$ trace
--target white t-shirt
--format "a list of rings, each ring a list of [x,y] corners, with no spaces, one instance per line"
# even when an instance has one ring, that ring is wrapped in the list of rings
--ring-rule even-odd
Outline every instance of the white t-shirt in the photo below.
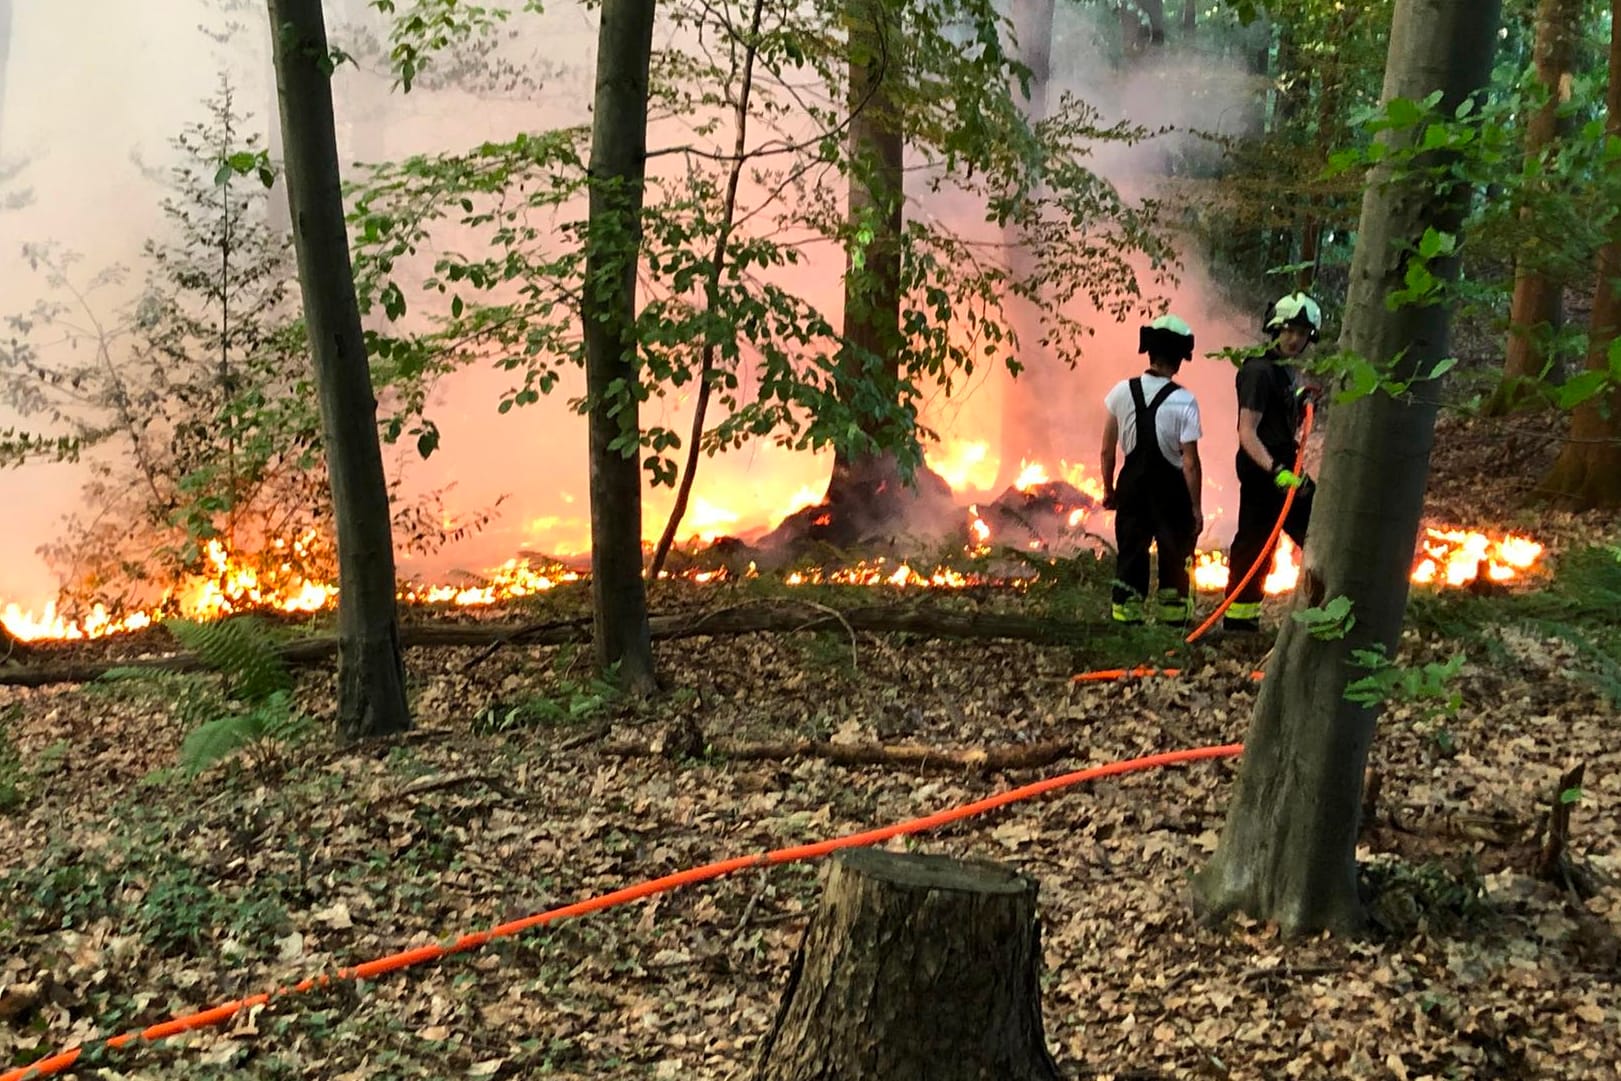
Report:
[[[1199,440],[1202,434],[1198,405],[1192,393],[1180,386],[1162,404],[1156,416],[1156,432],[1158,444],[1164,458],[1173,465],[1181,466],[1181,444]],[[1135,449],[1137,438],[1135,408],[1128,380],[1122,380],[1106,396],[1104,404],[1118,422],[1120,448],[1128,455]],[[1146,373],[1140,376],[1145,405],[1151,405],[1154,398],[1169,380],[1163,377]]]

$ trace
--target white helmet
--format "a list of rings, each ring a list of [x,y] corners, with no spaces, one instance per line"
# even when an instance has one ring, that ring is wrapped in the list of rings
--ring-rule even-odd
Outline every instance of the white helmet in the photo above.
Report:
[[[1298,291],[1280,298],[1270,306],[1264,326],[1265,332],[1275,334],[1285,326],[1296,325],[1307,329],[1311,340],[1316,342],[1321,324],[1321,309],[1317,302],[1307,294]]]
[[[1191,359],[1194,350],[1195,340],[1192,329],[1185,321],[1174,315],[1167,314],[1140,328],[1139,341],[1139,353],[1147,353],[1183,360]]]

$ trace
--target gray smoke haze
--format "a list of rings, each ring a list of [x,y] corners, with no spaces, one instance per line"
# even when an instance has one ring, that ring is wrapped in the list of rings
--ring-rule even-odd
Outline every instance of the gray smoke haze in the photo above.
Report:
[[[0,163],[22,168],[0,191],[0,204],[25,187],[33,193],[29,205],[0,212],[0,315],[26,311],[43,292],[43,282],[20,258],[23,243],[51,241],[82,254],[87,271],[120,262],[132,269],[129,294],[99,299],[109,312],[130,301],[141,282],[140,245],[161,231],[159,171],[171,161],[168,140],[202,115],[224,69],[268,136],[274,103],[263,4],[244,0],[174,0],[146,5],[115,0],[15,4],[0,124]],[[526,549],[562,554],[582,552],[587,534],[585,425],[565,404],[580,388],[567,382],[540,404],[499,416],[495,404],[510,375],[476,368],[444,382],[431,412],[443,431],[442,449],[430,461],[408,463],[409,488],[445,489],[451,511],[472,511],[509,496],[490,530],[414,569],[430,575],[454,567],[480,570]],[[341,67],[335,82],[342,154],[347,162],[468,148],[482,141],[586,120],[595,43],[594,18],[561,3],[506,48],[505,57],[544,73],[545,86],[533,101],[489,86],[479,93],[429,88],[400,96],[378,62]],[[1174,51],[1121,81],[1109,73],[1101,29],[1061,6],[1052,90],[1073,90],[1112,117],[1234,131],[1248,123],[1246,91],[1232,73],[1208,68]],[[738,533],[763,528],[822,493],[829,459],[759,444],[703,463],[686,533]],[[0,537],[0,601],[37,609],[55,593],[55,582],[34,549],[52,536],[62,515],[76,507],[83,467],[39,465],[0,472],[0,503],[9,515]],[[1066,381],[1064,457],[1095,467],[1102,395],[1114,381],[1139,371],[1135,327],[1103,319],[1085,364]],[[949,440],[1000,443],[1005,375],[987,369],[961,394],[932,400],[925,418]],[[1189,260],[1169,307],[1195,325],[1201,352],[1254,340],[1255,313],[1227,311],[1201,267]],[[1198,359],[1186,373],[1205,411],[1207,476],[1231,487],[1233,408],[1230,368]],[[1150,192],[1172,146],[1165,138],[1133,150],[1099,155],[1099,169],[1130,193]],[[795,288],[833,314],[838,311],[842,254],[816,251]],[[361,0],[327,0],[335,44],[352,47],[355,31],[380,34],[381,24]],[[685,431],[691,403],[684,395],[650,402],[643,420]],[[666,488],[648,494],[646,534],[656,537],[671,499]],[[650,134],[654,146],[690,140],[689,125],[667,124]],[[26,423],[0,408],[0,427]],[[1225,501],[1206,496],[1211,513]],[[954,207],[924,208],[948,216]]]

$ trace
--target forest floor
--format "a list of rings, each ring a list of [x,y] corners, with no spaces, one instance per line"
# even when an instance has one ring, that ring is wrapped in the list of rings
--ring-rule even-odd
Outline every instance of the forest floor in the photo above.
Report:
[[[824,632],[692,639],[657,646],[666,694],[650,705],[624,704],[587,676],[587,657],[572,648],[412,649],[407,656],[418,728],[406,739],[341,751],[325,735],[333,708],[331,664],[300,669],[294,707],[314,720],[305,739],[270,740],[193,778],[175,767],[200,703],[219,700],[216,676],[178,675],[0,692],[0,1069],[69,1045],[718,859],[844,834],[936,811],[1048,774],[1165,750],[1242,740],[1256,691],[1247,675],[1269,643],[1215,642],[1183,653],[1186,678],[1077,686],[1074,671],[1159,659],[1166,637],[1103,631],[1082,647]],[[1448,425],[1438,446],[1432,516],[1451,525],[1531,529],[1551,547],[1547,574],[1507,594],[1417,593],[1401,658],[1410,667],[1464,653],[1455,715],[1428,716],[1422,702],[1393,705],[1371,754],[1380,794],[1361,847],[1375,921],[1364,939],[1283,941],[1271,926],[1241,920],[1207,929],[1190,914],[1188,879],[1214,848],[1237,768],[1231,760],[1139,773],[1066,791],[911,840],[911,848],[1000,860],[1039,880],[1044,949],[1047,1040],[1066,1078],[1504,1078],[1621,1076],[1621,747],[1612,697],[1621,687],[1613,611],[1621,590],[1617,520],[1537,510],[1522,481],[1548,446],[1544,435],[1477,423]],[[107,1053],[77,1076],[104,1078],[745,1078],[777,1007],[793,952],[818,903],[818,864],[745,873],[549,927],[438,963],[272,1003],[211,1031]],[[953,751],[1063,742],[1071,753],[1041,770],[840,766],[816,757],[747,762],[713,753],[720,739],[910,742]],[[1073,573],[1060,588],[960,590],[923,599],[953,609],[1097,618],[1106,569]],[[1572,854],[1599,884],[1590,900],[1532,875],[1536,831],[1571,764],[1587,770],[1573,813]],[[738,605],[782,586],[660,584],[656,611]],[[580,615],[587,593],[563,588],[501,618],[522,621]],[[849,588],[795,594],[824,604],[920,601],[919,593]],[[162,631],[140,640],[72,647],[75,660],[165,647]]]

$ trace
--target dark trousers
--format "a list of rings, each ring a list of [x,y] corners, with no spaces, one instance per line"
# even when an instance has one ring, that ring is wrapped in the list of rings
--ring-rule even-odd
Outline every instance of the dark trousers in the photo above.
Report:
[[[1175,487],[1162,488],[1157,496],[1147,493],[1134,497],[1124,494],[1116,512],[1115,527],[1118,561],[1113,596],[1117,620],[1131,621],[1135,606],[1141,606],[1149,593],[1151,544],[1157,546],[1159,588],[1157,598],[1158,617],[1163,621],[1185,621],[1191,613],[1191,567],[1197,536],[1190,499],[1178,473]]]
[[[1240,490],[1240,501],[1237,531],[1231,545],[1229,559],[1229,590],[1241,580],[1258,560],[1271,557],[1265,545],[1285,502],[1285,491],[1277,486],[1271,475],[1255,463],[1241,450],[1236,461]],[[1308,480],[1297,491],[1283,530],[1298,545],[1304,545],[1313,503],[1314,485]],[[1263,568],[1254,575],[1228,610],[1228,618],[1235,620],[1258,618],[1267,568]]]

